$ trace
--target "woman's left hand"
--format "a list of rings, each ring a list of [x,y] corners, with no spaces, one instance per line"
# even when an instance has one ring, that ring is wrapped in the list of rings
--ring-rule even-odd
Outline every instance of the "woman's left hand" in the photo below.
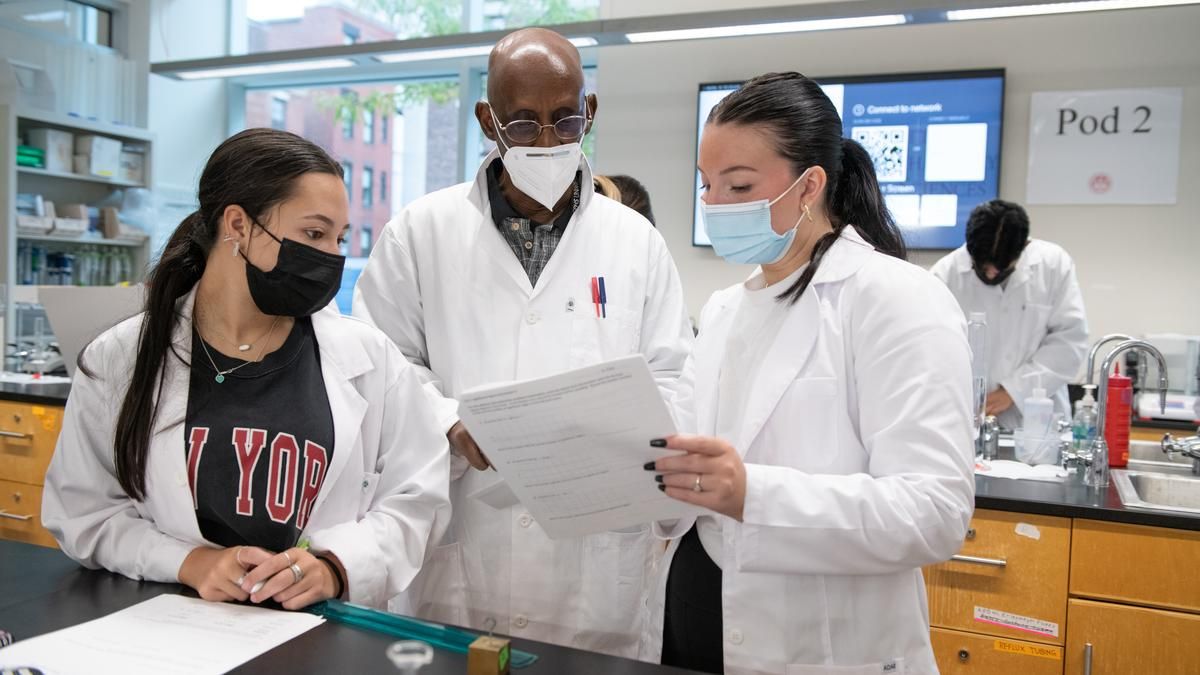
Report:
[[[742,521],[746,490],[746,474],[744,464],[737,450],[725,440],[714,437],[681,434],[666,438],[665,448],[685,451],[687,454],[670,456],[658,460],[649,468],[657,472],[656,478],[664,487],[667,495],[677,500],[701,506],[738,520]]]
[[[292,548],[282,553],[274,554],[258,549],[246,548],[241,561],[253,569],[242,579],[241,589],[250,594],[250,602],[259,603],[269,598],[279,603],[287,610],[299,609],[314,603],[334,597],[337,584],[328,565],[318,559],[306,549]],[[251,592],[258,582],[264,582],[259,590]],[[298,569],[299,575],[293,567]]]

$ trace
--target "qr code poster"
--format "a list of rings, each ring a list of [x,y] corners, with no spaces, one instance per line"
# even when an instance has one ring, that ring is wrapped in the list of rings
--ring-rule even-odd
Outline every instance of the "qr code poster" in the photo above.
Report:
[[[903,182],[907,180],[909,126],[868,126],[851,128],[851,137],[865,148],[872,160],[879,182]]]

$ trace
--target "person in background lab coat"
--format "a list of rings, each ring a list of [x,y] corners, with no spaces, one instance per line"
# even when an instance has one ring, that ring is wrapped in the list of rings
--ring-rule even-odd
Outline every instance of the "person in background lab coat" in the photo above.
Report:
[[[986,415],[996,415],[1002,427],[1015,430],[1023,425],[1021,407],[1036,387],[1042,387],[1055,402],[1055,410],[1071,418],[1066,384],[1077,376],[1086,356],[1088,331],[1082,296],[1071,258],[1064,249],[1052,243],[1029,238],[1031,224],[1023,207],[1011,202],[996,200],[976,206],[968,219],[965,244],[941,259],[930,270],[947,285],[965,313],[984,312],[987,320],[988,381],[991,387],[986,400]]]
[[[453,516],[449,533],[397,610],[438,621],[504,633],[617,655],[635,656],[641,638],[645,584],[660,547],[647,528],[552,541],[524,509],[504,501],[487,503],[470,495],[501,481],[458,418],[455,396],[478,385],[539,377],[640,352],[667,398],[671,395],[692,341],[676,268],[659,233],[639,214],[594,192],[592,174],[579,149],[598,107],[595,94],[585,94],[578,52],[564,37],[545,29],[523,29],[499,41],[489,60],[488,101],[478,103],[475,112],[484,134],[499,145],[483,162],[475,180],[419,198],[387,225],[357,285],[353,312],[383,329],[426,376],[433,396],[441,401],[441,422],[451,441]],[[604,305],[593,302],[593,283],[603,284]]]
[[[90,568],[104,568],[136,579],[187,584],[209,601],[274,601],[291,610],[334,597],[379,607],[409,585],[441,528],[436,514],[448,504],[448,446],[416,372],[382,333],[329,307],[340,283],[344,260],[337,250],[347,228],[348,205],[339,164],[313,143],[284,131],[254,128],[231,137],[215,150],[199,181],[199,210],[180,223],[148,280],[146,311],[101,334],[83,353],[66,407],[63,427],[46,477],[42,519],[67,555]]]
[[[672,540],[656,592],[643,657],[708,672],[802,675],[810,673],[935,673],[921,566],[946,560],[961,546],[973,508],[971,385],[965,322],[948,291],[925,271],[904,261],[905,247],[881,196],[871,159],[857,142],[844,138],[838,111],[816,83],[796,72],[756,77],[717,104],[706,121],[699,153],[705,224],[716,253],[731,262],[760,265],[746,281],[713,295],[702,313],[698,341],[681,381],[676,405],[684,434],[650,443],[681,452],[646,465],[668,496],[706,508],[703,516],[654,526]]]

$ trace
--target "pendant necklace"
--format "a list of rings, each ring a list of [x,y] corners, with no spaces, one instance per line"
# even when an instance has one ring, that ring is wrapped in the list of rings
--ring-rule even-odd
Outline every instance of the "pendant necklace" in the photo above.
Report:
[[[266,334],[261,338],[262,344],[259,351],[258,358],[252,361],[246,361],[232,368],[223,371],[218,368],[212,356],[202,335],[197,332],[203,350],[216,374],[214,379],[219,385],[225,381],[225,376],[230,374],[252,363],[260,362],[269,339],[273,332],[278,322],[279,317],[276,316]],[[239,347],[239,351],[245,351],[249,349],[251,345],[243,345]]]

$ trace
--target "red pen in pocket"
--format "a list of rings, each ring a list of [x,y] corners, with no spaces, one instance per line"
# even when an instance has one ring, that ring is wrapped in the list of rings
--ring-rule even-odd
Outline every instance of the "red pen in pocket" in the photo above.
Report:
[[[591,277],[591,288],[592,296],[597,318],[601,318],[601,299],[598,278],[596,277]]]

